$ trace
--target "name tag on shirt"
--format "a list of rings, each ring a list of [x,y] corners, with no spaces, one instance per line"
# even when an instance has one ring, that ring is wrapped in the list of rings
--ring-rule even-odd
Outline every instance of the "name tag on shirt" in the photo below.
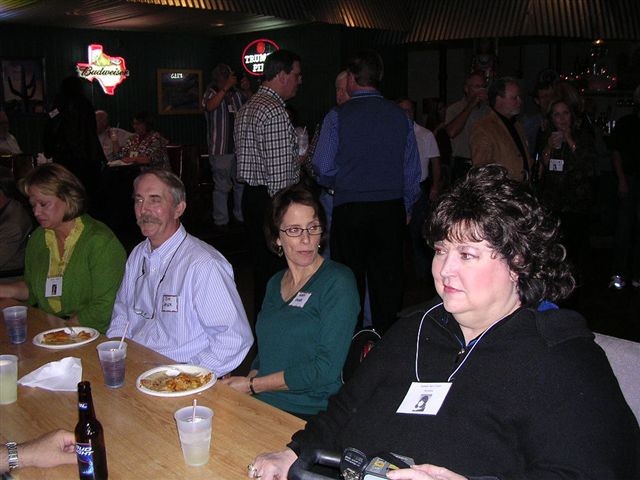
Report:
[[[45,297],[49,298],[52,297],[60,297],[62,294],[62,289],[63,279],[60,275],[55,277],[51,277],[47,278],[45,286]]]
[[[299,292],[295,297],[289,304],[289,306],[303,308],[307,301],[308,301],[312,294],[307,292]]]
[[[162,300],[162,312],[178,312],[178,295],[163,295]]]
[[[415,415],[436,415],[444,402],[452,384],[448,382],[425,383],[421,382],[412,382],[412,383],[404,399],[396,412]]]
[[[564,160],[562,159],[557,159],[551,158],[549,162],[549,171],[551,171],[562,172],[564,168]]]

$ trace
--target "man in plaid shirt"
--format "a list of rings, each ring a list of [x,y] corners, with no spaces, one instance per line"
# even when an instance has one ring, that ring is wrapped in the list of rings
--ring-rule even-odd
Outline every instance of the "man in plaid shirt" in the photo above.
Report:
[[[238,179],[246,183],[242,200],[242,212],[249,232],[255,265],[254,283],[255,299],[254,304],[256,313],[260,309],[268,279],[280,269],[284,267],[284,263],[268,250],[263,231],[264,218],[272,196],[279,190],[295,183],[299,180],[298,148],[296,134],[285,109],[285,101],[294,97],[302,81],[300,57],[295,53],[285,50],[279,50],[269,55],[265,61],[263,82],[259,89],[237,113],[234,128],[234,140],[236,148]]]

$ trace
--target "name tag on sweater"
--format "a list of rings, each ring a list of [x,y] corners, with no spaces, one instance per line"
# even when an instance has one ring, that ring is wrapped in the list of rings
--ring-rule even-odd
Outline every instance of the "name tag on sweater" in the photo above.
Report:
[[[448,382],[426,383],[413,381],[404,399],[395,413],[401,413],[415,415],[436,415],[444,402],[452,384]]]
[[[289,306],[301,308],[304,307],[304,306],[309,299],[312,294],[308,292],[299,292],[289,304]]]
[[[54,297],[59,297],[62,295],[62,291],[63,277],[59,276],[51,277],[47,278],[45,286],[45,298]]]
[[[549,162],[549,171],[551,171],[562,172],[564,168],[564,160],[562,159],[557,159],[551,158]]]

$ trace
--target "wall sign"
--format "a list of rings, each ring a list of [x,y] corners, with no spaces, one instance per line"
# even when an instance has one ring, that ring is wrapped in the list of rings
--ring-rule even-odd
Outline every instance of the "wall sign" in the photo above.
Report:
[[[267,56],[276,51],[279,50],[279,46],[273,41],[268,39],[258,39],[248,44],[243,51],[241,60],[244,68],[250,75],[257,76],[262,75],[264,68],[264,63]]]
[[[116,87],[126,79],[129,75],[129,70],[126,69],[125,60],[121,57],[113,57],[104,53],[102,45],[97,44],[93,44],[88,46],[88,63],[76,63],[76,69],[79,76],[93,82],[94,79],[99,83],[105,93],[109,95],[113,95]]]

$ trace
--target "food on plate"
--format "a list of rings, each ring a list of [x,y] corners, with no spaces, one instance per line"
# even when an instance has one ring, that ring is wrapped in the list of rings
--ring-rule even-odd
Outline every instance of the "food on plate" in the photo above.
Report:
[[[178,375],[172,376],[167,374],[166,370],[149,375],[146,379],[141,379],[142,386],[150,390],[161,392],[180,392],[192,390],[199,388],[211,381],[212,373],[189,374],[181,371]]]
[[[71,334],[64,330],[58,330],[44,334],[42,338],[41,343],[49,345],[63,345],[77,343],[93,338],[91,332],[85,331],[81,331],[76,334]]]

